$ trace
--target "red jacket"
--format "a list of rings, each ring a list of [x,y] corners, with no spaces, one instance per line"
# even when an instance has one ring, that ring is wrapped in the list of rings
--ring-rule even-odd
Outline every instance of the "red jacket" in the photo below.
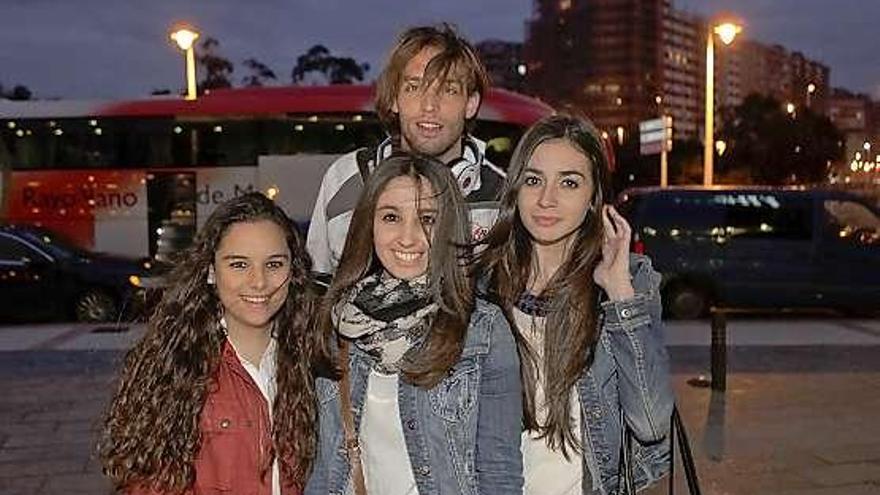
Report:
[[[227,341],[224,345],[216,376],[216,387],[208,396],[200,417],[202,441],[200,450],[194,462],[196,481],[188,494],[194,495],[211,494],[258,495],[271,495],[271,484],[272,474],[270,465],[264,479],[260,477],[271,442],[271,431],[268,405],[258,387],[241,363],[234,349]],[[302,494],[281,474],[282,495],[298,495]],[[128,491],[128,495],[162,495],[154,491],[139,488]]]

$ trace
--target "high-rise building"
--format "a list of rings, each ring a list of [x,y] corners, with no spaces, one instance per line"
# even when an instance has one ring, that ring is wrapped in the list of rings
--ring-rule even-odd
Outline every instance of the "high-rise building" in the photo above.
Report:
[[[849,177],[857,183],[872,180],[876,175],[873,169],[875,163],[880,163],[880,116],[877,112],[880,108],[880,103],[874,102],[866,95],[853,93],[840,88],[834,88],[827,100],[826,112],[830,119],[841,132],[844,138],[844,159],[837,171],[840,175]],[[863,165],[867,162],[871,163],[871,173],[867,174]]]
[[[719,72],[722,76],[720,87],[722,92],[727,91],[722,104],[729,106],[737,106],[749,94],[756,93],[773,97],[783,104],[791,103],[797,108],[808,108],[820,113],[824,111],[826,99],[828,95],[830,70],[827,66],[809,59],[800,52],[791,52],[779,45],[769,45],[746,39],[724,48],[719,55]]]
[[[703,124],[704,110],[706,24],[702,17],[668,8],[664,17],[662,37],[662,90],[656,99],[663,113],[673,117],[674,139],[699,139]]]
[[[527,86],[530,92],[560,106],[570,105],[590,116],[599,127],[613,135],[619,126],[627,133],[634,131],[639,121],[665,114],[673,115],[675,139],[702,139],[705,91],[705,53],[709,24],[704,18],[673,8],[670,0],[535,0],[532,18],[528,22],[523,54],[528,67]],[[809,107],[822,112],[829,92],[829,70],[827,66],[777,45],[769,45],[738,38],[731,46],[715,42],[715,92],[716,128],[722,128],[724,110],[738,106],[749,93],[771,95],[784,104],[790,101],[797,108]]]
[[[662,78],[661,44],[664,12],[670,0],[535,0],[533,18],[528,22],[524,53],[528,68],[527,84],[531,92],[558,106],[570,106],[588,115],[597,126],[625,140],[637,127],[639,122],[659,115],[656,97],[661,94]]]

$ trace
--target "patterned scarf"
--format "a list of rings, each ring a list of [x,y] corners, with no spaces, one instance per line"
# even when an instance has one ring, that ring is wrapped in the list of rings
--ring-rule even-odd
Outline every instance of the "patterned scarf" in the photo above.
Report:
[[[425,340],[438,307],[437,303],[432,300],[426,274],[411,281],[397,279],[384,271],[361,279],[333,309],[332,320],[339,333],[346,338],[352,339],[355,346],[377,359],[374,367],[377,371],[388,374],[397,373],[411,350],[419,347]]]
[[[549,297],[545,296],[539,296],[523,292],[514,304],[519,310],[528,315],[538,317],[546,317],[549,312],[551,301]]]

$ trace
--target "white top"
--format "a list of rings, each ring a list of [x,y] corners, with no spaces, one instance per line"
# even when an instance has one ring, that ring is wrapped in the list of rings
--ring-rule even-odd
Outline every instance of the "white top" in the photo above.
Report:
[[[521,450],[523,457],[524,495],[582,495],[583,470],[582,465],[582,454],[568,449],[569,459],[567,460],[561,451],[550,450],[545,439],[541,438],[534,432],[524,431],[522,435]],[[515,322],[538,363],[538,374],[535,394],[537,423],[542,424],[546,422],[547,410],[544,392],[543,359],[545,318],[528,315],[514,307],[513,314]],[[573,431],[576,439],[580,440],[580,409],[577,390],[574,386],[570,403]]]
[[[405,442],[399,410],[398,395],[399,378],[397,374],[383,374],[373,370],[370,374],[368,380],[367,394],[362,415],[359,437],[367,493],[371,495],[419,495]]]
[[[269,418],[271,425],[272,415],[272,410],[277,389],[276,376],[276,351],[277,347],[275,338],[271,338],[260,360],[259,367],[253,365],[238,352],[232,339],[229,340],[240,362],[256,384],[268,404]],[[281,495],[280,476],[280,468],[277,456],[274,460],[272,468],[272,495]]]

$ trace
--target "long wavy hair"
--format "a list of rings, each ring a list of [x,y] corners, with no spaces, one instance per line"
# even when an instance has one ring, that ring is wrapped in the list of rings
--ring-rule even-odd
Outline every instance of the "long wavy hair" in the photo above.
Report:
[[[538,121],[524,134],[512,156],[505,186],[501,192],[499,218],[482,244],[484,248],[475,262],[475,274],[489,273],[488,293],[507,313],[509,321],[513,324],[512,311],[519,297],[524,293],[537,262],[531,237],[521,220],[517,205],[517,198],[525,176],[524,172],[536,148],[548,140],[563,139],[582,153],[588,159],[594,191],[587,216],[579,228],[563,262],[540,294],[549,298],[550,304],[545,323],[542,371],[548,415],[545,424],[537,424],[534,397],[538,364],[524,342],[520,328],[516,331],[523,370],[525,427],[546,439],[548,446],[568,456],[567,447],[579,452],[581,448],[574,435],[570,413],[571,389],[592,361],[593,349],[598,337],[597,306],[599,290],[591,276],[601,256],[602,228],[601,213],[607,188],[608,162],[601,137],[593,126],[584,119],[563,115],[554,115]]]
[[[320,320],[323,332],[334,333],[331,315],[334,307],[364,277],[383,269],[374,247],[373,226],[377,201],[389,182],[398,177],[408,177],[414,181],[419,192],[425,180],[431,185],[437,213],[431,233],[426,232],[429,242],[428,278],[431,296],[439,306],[425,344],[401,369],[403,379],[409,383],[427,388],[436,385],[460,358],[469,321],[474,305],[473,283],[468,275],[469,218],[464,201],[456,181],[447,167],[433,158],[397,152],[376,168],[365,183],[361,196],[354,210],[344,249],[334,279],[322,303]]]
[[[140,485],[171,492],[181,492],[190,488],[195,479],[194,461],[201,445],[200,414],[212,389],[225,339],[218,322],[222,307],[215,288],[206,281],[218,247],[231,226],[240,222],[272,221],[284,231],[291,258],[288,297],[274,318],[274,336],[277,340],[277,395],[273,406],[272,439],[261,474],[265,476],[276,455],[283,475],[303,487],[316,453],[317,403],[313,371],[329,366],[327,341],[311,329],[310,320],[316,300],[309,279],[311,264],[301,236],[283,210],[262,194],[249,193],[220,205],[208,219],[191,246],[182,253],[169,277],[169,283],[151,316],[143,339],[128,352],[115,396],[106,415],[99,445],[105,473],[119,490]]]

